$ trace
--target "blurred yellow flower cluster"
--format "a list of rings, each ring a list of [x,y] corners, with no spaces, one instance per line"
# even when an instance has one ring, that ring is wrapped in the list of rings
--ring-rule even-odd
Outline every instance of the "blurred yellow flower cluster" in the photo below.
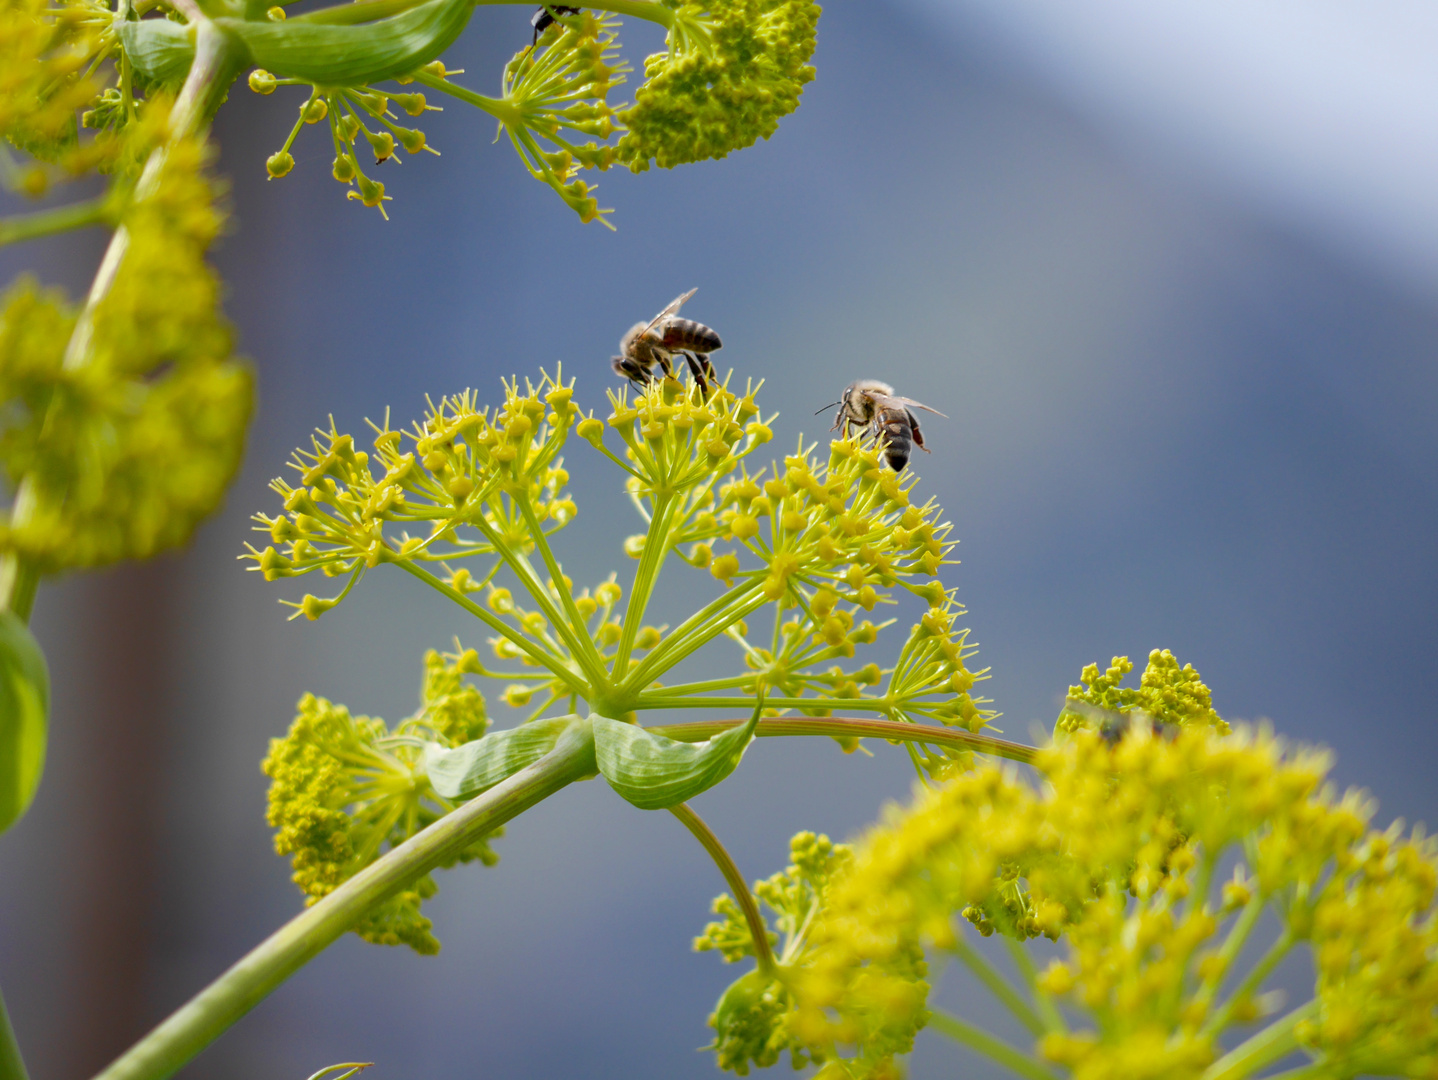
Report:
[[[1355,792],[1339,797],[1323,782],[1329,760],[1321,753],[1286,747],[1264,731],[1220,735],[1198,716],[1170,737],[1138,726],[1115,739],[1088,730],[1042,752],[1036,765],[1044,784],[1037,790],[1012,770],[987,765],[920,793],[911,807],[895,810],[857,846],[851,869],[837,878],[809,935],[811,949],[784,982],[795,1004],[771,1017],[771,1026],[829,1063],[821,1076],[887,1077],[929,1019],[926,955],[931,951],[973,958],[959,916],[985,935],[1003,934],[1018,951],[1027,992],[1009,991],[1036,1038],[1031,1048],[1008,1047],[985,1034],[970,1043],[1024,1075],[1049,1075],[1056,1065],[1085,1080],[1152,1078],[1234,1079],[1255,1074],[1298,1049],[1311,1056],[1314,1076],[1438,1075],[1438,930],[1433,908],[1438,854],[1421,832],[1370,831],[1371,805]],[[1236,1030],[1270,1018],[1280,1002],[1264,985],[1280,962],[1299,947],[1310,951],[1317,971],[1313,997],[1247,1038],[1230,1037]],[[1035,977],[1020,943],[1040,934],[1062,942],[1062,956]],[[1238,963],[1257,936],[1264,912],[1277,916],[1278,932],[1247,971]],[[974,1029],[947,1017],[938,1027],[953,1034]],[[1161,671],[1174,667],[1165,653],[1155,664]]]

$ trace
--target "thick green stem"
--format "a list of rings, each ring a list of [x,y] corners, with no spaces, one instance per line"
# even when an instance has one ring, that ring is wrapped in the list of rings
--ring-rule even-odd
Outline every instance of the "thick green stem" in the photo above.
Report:
[[[965,941],[962,936],[956,936],[954,943],[949,948],[982,983],[987,987],[1034,1036],[1041,1037],[1048,1031],[1047,1027],[1019,992],[976,950]]]
[[[637,685],[625,677],[634,643],[670,543],[673,517],[682,500],[679,496],[663,493],[657,496],[635,580],[631,588],[622,623],[622,634],[611,669],[613,680],[631,688]]]
[[[1034,1080],[1057,1080],[1056,1074],[1044,1067],[1038,1060],[983,1030],[955,1016],[932,1008],[928,1026],[950,1037],[1021,1076]]]
[[[755,899],[733,860],[717,836],[686,802],[669,809],[700,842],[718,867],[743,913],[752,938],[759,970],[771,978],[776,972],[776,963],[768,937],[768,930]]]
[[[134,190],[133,200],[139,202],[155,194],[171,147],[179,141],[198,132],[240,66],[234,44],[206,18],[197,17],[195,58],[171,113],[168,142],[151,152]],[[64,353],[63,366],[66,371],[80,370],[90,362],[94,314],[100,302],[108,295],[129,245],[129,232],[123,224],[112,235]],[[33,602],[35,570],[11,552],[0,558],[0,603],[19,614],[23,608],[27,615]],[[29,474],[20,480],[9,516],[9,528],[13,533],[27,526],[35,513],[37,494]]]
[[[1202,1075],[1201,1080],[1240,1080],[1264,1068],[1295,1050],[1298,1046],[1294,1028],[1317,1011],[1318,1002],[1313,1000],[1293,1011],[1256,1034],[1213,1063]]]
[[[296,971],[344,933],[377,904],[514,817],[573,782],[596,772],[592,734],[585,729],[568,732],[548,755],[495,786],[390,851],[277,931],[103,1071],[96,1080],[164,1080],[184,1065]]]
[[[110,193],[91,199],[69,205],[0,220],[0,247],[13,243],[40,238],[91,225],[113,223],[114,205]]]
[[[958,747],[1032,765],[1038,753],[1037,748],[964,731],[903,722],[872,719],[839,717],[817,718],[785,718],[761,718],[756,729],[756,737],[818,736],[879,738],[891,741],[910,741]],[[713,720],[649,727],[650,731],[682,742],[699,742],[748,722],[746,718],[739,720]],[[770,706],[775,699],[766,698],[765,705]]]
[[[16,1037],[2,996],[0,996],[0,1080],[29,1080]]]

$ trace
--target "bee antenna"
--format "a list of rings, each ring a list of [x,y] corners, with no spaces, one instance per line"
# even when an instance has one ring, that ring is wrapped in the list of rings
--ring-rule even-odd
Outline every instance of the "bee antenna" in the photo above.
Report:
[[[826,405],[815,411],[814,415],[818,415],[829,408],[842,404],[842,401],[836,401],[827,405]]]

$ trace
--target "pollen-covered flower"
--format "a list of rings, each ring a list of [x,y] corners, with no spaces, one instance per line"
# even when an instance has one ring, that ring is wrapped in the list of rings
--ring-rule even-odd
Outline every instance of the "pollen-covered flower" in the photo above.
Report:
[[[262,769],[271,779],[267,820],[276,829],[275,848],[280,855],[292,855],[293,878],[310,904],[321,899],[381,855],[447,813],[453,806],[433,792],[419,764],[424,740],[452,747],[483,736],[488,723],[481,694],[463,682],[463,673],[479,670],[473,651],[448,656],[427,652],[420,710],[390,733],[381,719],[352,716],[345,707],[307,693],[300,701],[297,716],[284,739],[273,739]],[[426,875],[370,913],[352,929],[362,937],[377,944],[406,944],[423,954],[438,952],[439,944],[419,904],[437,891],[431,876]],[[487,844],[493,833],[460,852],[456,861],[492,864],[499,858]]]
[[[808,62],[813,53],[820,7],[811,0],[715,0],[674,4],[668,51],[649,56],[645,64],[645,82],[636,92],[634,105],[619,114],[628,131],[618,143],[619,160],[638,173],[654,162],[663,168],[721,156],[773,135],[781,118],[797,109],[804,85],[815,77]]]
[[[928,1019],[927,990],[914,958],[931,949],[974,955],[961,941],[960,916],[984,934],[1060,939],[1066,952],[1039,977],[1011,995],[1036,1041],[1004,1051],[1030,1060],[1034,1072],[1059,1064],[1083,1079],[1207,1077],[1224,1056],[1223,1077],[1246,1077],[1301,1046],[1325,1076],[1385,1073],[1426,1076],[1438,1047],[1438,926],[1432,903],[1438,866],[1433,844],[1421,836],[1367,831],[1371,805],[1355,794],[1337,798],[1323,783],[1327,757],[1285,747],[1266,733],[1220,736],[1203,722],[1184,727],[1169,739],[1137,727],[1113,741],[1087,730],[1042,753],[1036,765],[1046,784],[1038,791],[1010,770],[987,766],[920,793],[911,808],[894,812],[857,847],[853,870],[836,882],[814,931],[812,958],[794,982],[797,1004],[789,1029],[820,1052],[844,1054],[849,1076],[880,1076]],[[1264,982],[1289,951],[1310,948],[1318,971],[1314,996],[1246,1041],[1225,1034],[1267,1018],[1276,1005]],[[1244,946],[1259,936],[1262,913],[1275,915],[1280,929],[1247,975],[1236,965]],[[1219,888],[1214,871],[1237,858],[1234,879]],[[1054,1002],[1060,1000],[1077,1020],[1066,1025]]]

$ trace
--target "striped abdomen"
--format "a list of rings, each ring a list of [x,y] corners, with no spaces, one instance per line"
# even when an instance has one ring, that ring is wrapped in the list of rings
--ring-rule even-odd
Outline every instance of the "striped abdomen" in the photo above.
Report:
[[[707,354],[718,350],[723,346],[720,337],[712,328],[693,320],[672,317],[661,326],[661,341],[664,348],[671,351],[688,351]]]

